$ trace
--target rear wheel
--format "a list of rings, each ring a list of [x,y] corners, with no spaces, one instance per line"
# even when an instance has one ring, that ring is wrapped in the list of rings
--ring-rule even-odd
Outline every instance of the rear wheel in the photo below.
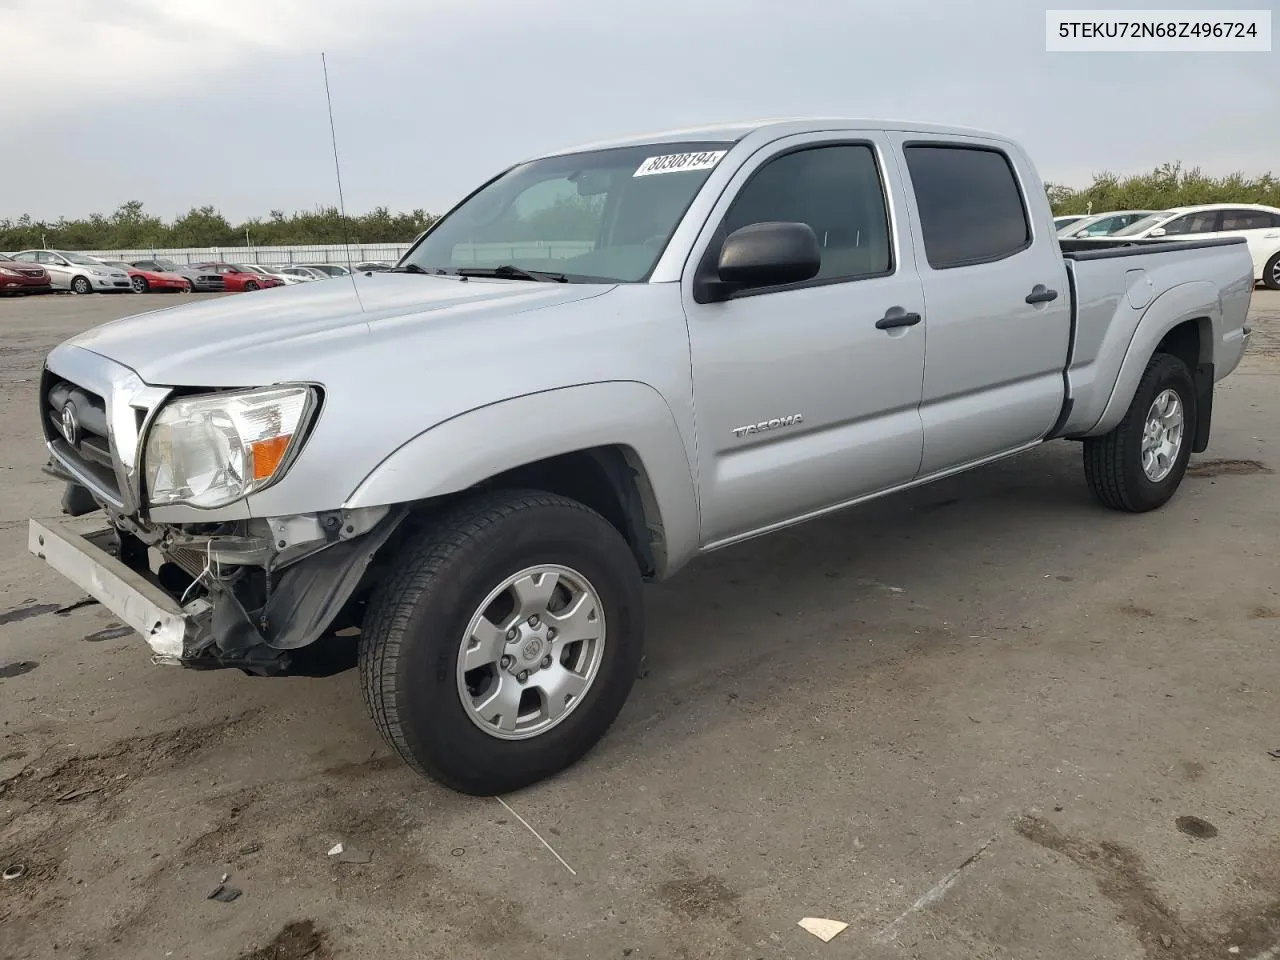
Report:
[[[71,282],[70,288],[74,294],[86,294],[90,293],[92,289],[89,280],[83,276],[75,276]]]
[[[1158,353],[1151,358],[1123,420],[1111,431],[1100,437],[1086,439],[1084,443],[1084,467],[1090,489],[1104,506],[1128,512],[1143,512],[1159,508],[1171,498],[1182,480],[1190,456],[1197,414],[1195,389],[1191,374],[1183,360],[1168,354]]]
[[[360,665],[364,698],[383,736],[410,766],[452,788],[470,794],[493,795],[530,785],[576,762],[604,735],[623,705],[639,669],[643,625],[639,568],[621,534],[599,515],[573,500],[540,492],[493,493],[462,504],[436,520],[429,533],[404,548],[370,604],[361,638]]]
[[[1273,290],[1280,290],[1280,252],[1277,252],[1267,263],[1264,267],[1262,279],[1264,285]]]
[[[136,276],[131,279],[131,284],[135,292],[140,294],[148,292],[149,288],[149,283],[144,277]]]

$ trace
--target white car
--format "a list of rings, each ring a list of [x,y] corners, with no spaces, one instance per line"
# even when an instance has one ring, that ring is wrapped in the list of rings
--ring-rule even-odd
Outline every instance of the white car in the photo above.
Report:
[[[1086,219],[1086,215],[1064,215],[1053,218],[1053,220],[1056,230],[1060,231],[1064,228],[1076,222]]]
[[[74,293],[110,292],[133,293],[132,281],[126,271],[109,265],[99,259],[75,252],[44,249],[23,251],[13,254],[13,260],[35,263],[45,268],[50,276],[51,285],[54,290],[69,290]]]
[[[286,285],[291,285],[306,282],[308,278],[277,272],[266,266],[254,264],[237,264],[248,270],[264,276],[280,280]]]
[[[1254,264],[1254,277],[1270,289],[1280,290],[1280,208],[1251,204],[1207,204],[1174,208],[1146,217],[1115,233],[1111,237],[1141,239],[1167,237],[1185,240],[1222,238],[1240,236],[1245,238]]]
[[[1126,210],[1124,211],[1110,211],[1078,219],[1059,229],[1057,234],[1059,238],[1069,239],[1110,236],[1136,222],[1157,212],[1149,210]]]
[[[322,272],[309,267],[304,267],[291,264],[277,268],[277,272],[284,277],[292,277],[303,282],[328,279],[328,274]]]

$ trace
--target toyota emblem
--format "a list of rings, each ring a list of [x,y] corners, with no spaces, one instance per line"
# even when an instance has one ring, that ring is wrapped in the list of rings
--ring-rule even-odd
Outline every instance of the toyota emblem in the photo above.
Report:
[[[61,425],[61,431],[67,443],[74,447],[80,442],[81,426],[73,402],[67,402],[62,409],[60,421]]]

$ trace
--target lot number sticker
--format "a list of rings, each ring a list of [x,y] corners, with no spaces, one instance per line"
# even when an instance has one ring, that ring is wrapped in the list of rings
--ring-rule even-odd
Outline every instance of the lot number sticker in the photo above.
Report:
[[[657,156],[646,159],[634,173],[634,177],[709,169],[713,167],[724,157],[727,151],[699,152]]]

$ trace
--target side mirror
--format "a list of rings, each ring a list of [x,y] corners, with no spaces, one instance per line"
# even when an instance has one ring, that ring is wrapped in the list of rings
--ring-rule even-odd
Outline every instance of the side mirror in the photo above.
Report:
[[[730,234],[724,241],[718,259],[716,277],[704,280],[696,298],[700,302],[712,302],[728,299],[738,290],[803,282],[816,276],[821,266],[821,251],[816,234],[808,224],[796,222],[763,222],[742,227]]]
[[[1165,228],[1161,227],[1157,227],[1149,230],[1148,236],[1154,238],[1166,236],[1167,232]]]

